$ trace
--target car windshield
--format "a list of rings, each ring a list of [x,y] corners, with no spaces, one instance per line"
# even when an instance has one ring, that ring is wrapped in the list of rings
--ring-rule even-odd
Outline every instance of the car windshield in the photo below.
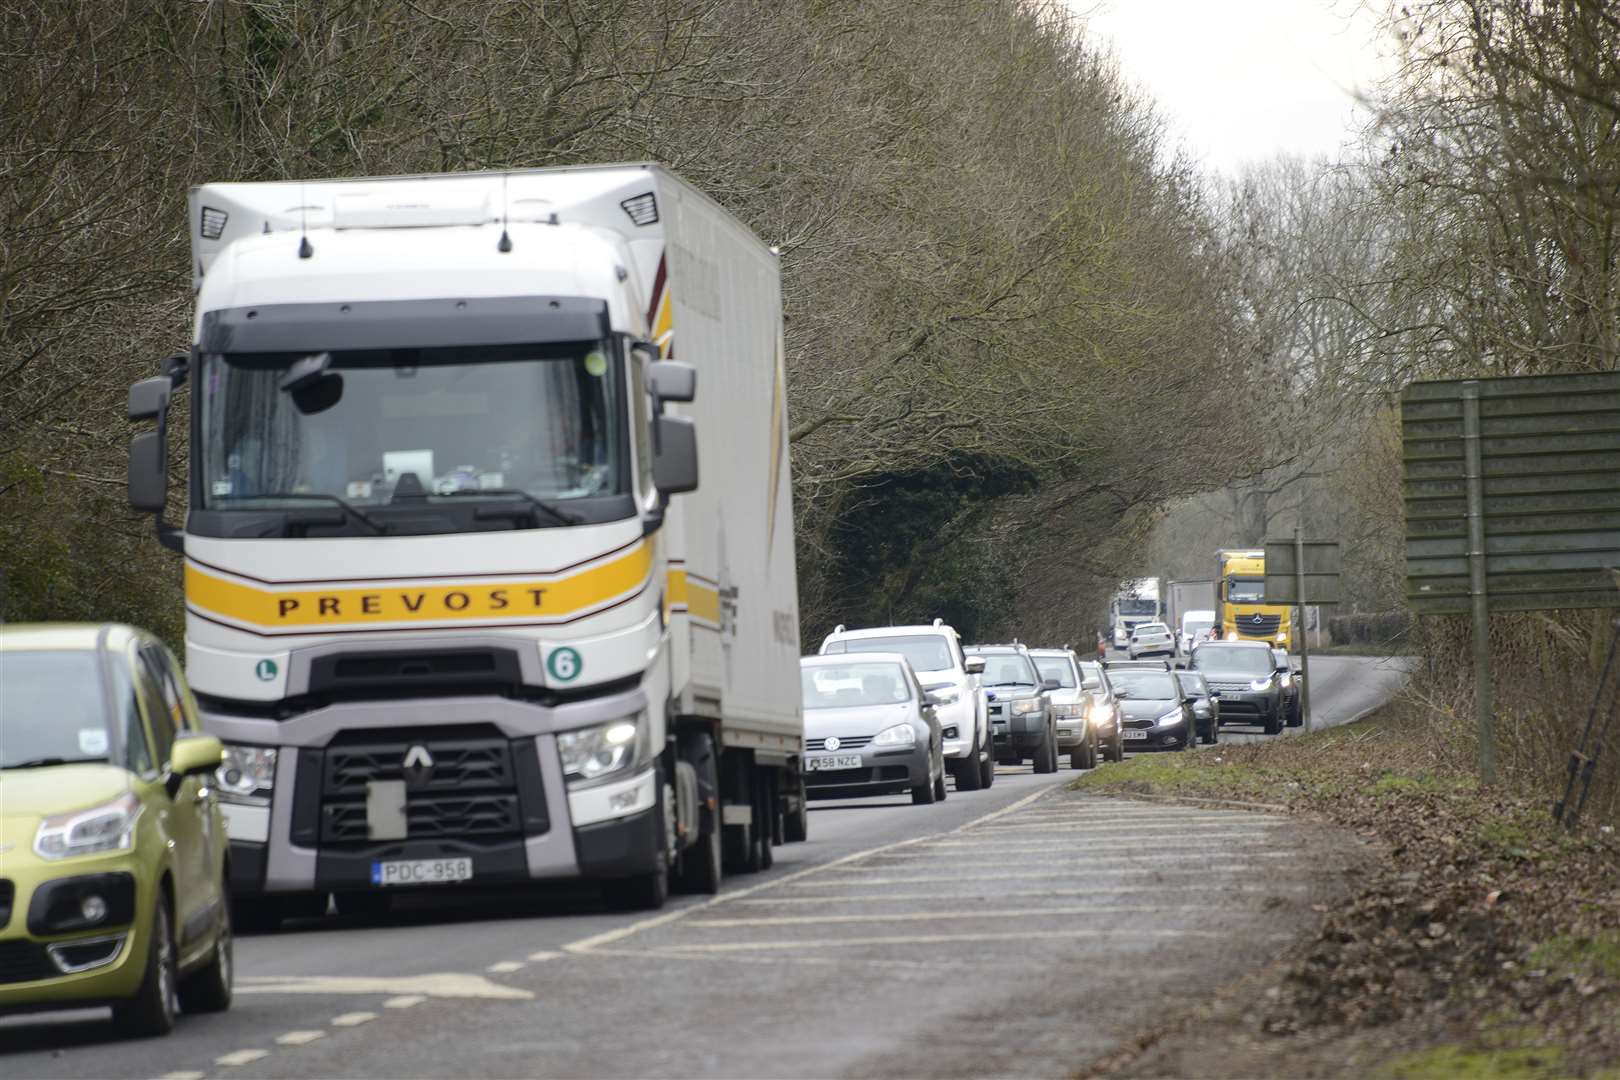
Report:
[[[1252,677],[1263,676],[1271,673],[1274,667],[1269,649],[1243,646],[1225,646],[1217,643],[1203,645],[1193,656],[1192,667],[1207,673],[1227,673]]]
[[[1110,680],[1117,697],[1127,699],[1171,700],[1179,697],[1169,672],[1127,669],[1110,672]]]
[[[808,666],[800,669],[804,709],[816,709],[903,703],[911,699],[908,681],[900,666],[891,662],[855,662],[845,664]]]
[[[1075,688],[1077,684],[1074,667],[1066,657],[1056,656],[1038,656],[1034,658],[1036,666],[1043,680],[1056,680],[1062,688]]]
[[[829,642],[823,651],[827,654],[840,654],[870,652],[898,653],[904,655],[915,671],[941,671],[955,668],[950,647],[943,636],[931,635],[901,635],[886,637],[845,638]]]
[[[621,428],[621,378],[610,343],[588,342],[562,345],[348,351],[325,354],[213,354],[203,357],[198,381],[203,507],[208,510],[304,510],[340,499],[357,508],[407,507],[420,519],[423,507],[451,506],[454,497],[486,492],[485,500],[526,496],[557,503],[625,493],[629,484]],[[283,388],[299,365],[309,368],[301,386]],[[386,508],[373,519],[387,521]]]
[[[1176,676],[1183,690],[1197,696],[1207,696],[1208,691],[1205,679],[1200,674],[1189,672],[1178,672]]]
[[[1101,665],[1095,662],[1081,661],[1080,665],[1085,687],[1101,687],[1103,682]]]
[[[1118,608],[1120,615],[1135,616],[1144,615],[1153,616],[1158,614],[1157,600],[1150,598],[1146,598],[1135,596],[1127,596],[1117,599]]]
[[[1190,620],[1184,624],[1184,632],[1189,635],[1196,636],[1206,633],[1213,625],[1213,621],[1199,620],[1198,621]]]
[[[1163,624],[1151,623],[1139,625],[1134,632],[1136,636],[1143,636],[1164,635],[1168,633],[1168,629]]]
[[[0,649],[0,769],[78,762],[111,760],[111,738],[96,653],[86,650],[30,650]]]
[[[983,684],[989,686],[1036,686],[1035,675],[1027,658],[1020,653],[979,653],[984,658],[986,666],[982,678]]]
[[[1263,603],[1265,599],[1264,588],[1264,577],[1232,577],[1228,579],[1227,600],[1233,603]]]

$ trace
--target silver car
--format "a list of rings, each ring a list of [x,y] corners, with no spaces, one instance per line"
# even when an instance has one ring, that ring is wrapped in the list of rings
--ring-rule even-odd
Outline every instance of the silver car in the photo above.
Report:
[[[1132,631],[1127,648],[1129,656],[1132,660],[1147,656],[1171,656],[1176,652],[1175,636],[1164,623],[1145,623],[1139,625]]]
[[[935,711],[935,699],[923,689],[905,657],[897,653],[865,653],[853,655],[826,655],[801,658],[801,679],[805,724],[805,750],[803,761],[807,792],[811,798],[910,793],[915,804],[929,804],[946,798],[945,774],[940,723]]]

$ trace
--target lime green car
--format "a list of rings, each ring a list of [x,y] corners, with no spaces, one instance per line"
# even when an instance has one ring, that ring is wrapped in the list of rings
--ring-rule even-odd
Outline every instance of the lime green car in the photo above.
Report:
[[[0,626],[0,1014],[110,1004],[117,1024],[131,1034],[165,1034],[178,1013],[228,1009],[232,996],[232,938],[226,887],[228,840],[212,781],[223,754],[218,739],[201,733],[194,699],[171,652],[153,636],[128,626],[60,625]]]

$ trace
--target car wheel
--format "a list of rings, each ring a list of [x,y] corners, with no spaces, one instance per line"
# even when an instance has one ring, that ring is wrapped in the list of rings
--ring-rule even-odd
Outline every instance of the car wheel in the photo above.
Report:
[[[1267,715],[1263,729],[1265,734],[1276,735],[1281,733],[1284,727],[1282,712],[1280,706]]]
[[[930,805],[936,801],[935,783],[930,779],[925,778],[924,782],[910,788],[913,805]]]
[[[979,763],[979,767],[981,783],[981,788],[988,789],[992,786],[995,778],[995,768],[996,764],[992,747],[990,743],[991,736],[987,732],[985,745],[983,749],[983,755]]]
[[[125,1033],[135,1036],[155,1036],[168,1034],[173,1029],[178,1008],[177,964],[170,917],[166,901],[160,893],[156,902],[144,976],[134,999],[114,1006],[114,1024]]]
[[[1113,760],[1116,762],[1122,762],[1124,753],[1124,741],[1122,731],[1116,733],[1113,742]]]
[[[984,748],[976,739],[975,745],[969,756],[952,763],[956,787],[959,792],[979,790],[984,786],[982,768]]]
[[[232,1004],[234,976],[234,960],[230,905],[222,902],[221,921],[216,933],[213,954],[207,964],[179,985],[178,994],[181,1007],[185,1013],[223,1012]]]
[[[945,769],[942,757],[939,764],[939,770],[934,783],[934,790],[937,801],[944,801],[947,796],[947,792],[945,780]]]
[[[1038,774],[1047,774],[1056,772],[1057,768],[1055,738],[1051,728],[1048,727],[1045,740],[1034,756],[1033,763],[1033,771]]]

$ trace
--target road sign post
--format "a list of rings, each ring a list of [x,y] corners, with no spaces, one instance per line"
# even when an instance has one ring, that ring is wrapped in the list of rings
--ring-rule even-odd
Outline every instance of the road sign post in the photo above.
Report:
[[[1334,605],[1340,601],[1341,554],[1339,541],[1306,541],[1301,525],[1296,525],[1291,540],[1266,540],[1264,592],[1266,602],[1295,603],[1294,630],[1301,662],[1300,706],[1305,733],[1315,730],[1310,706],[1309,642],[1306,627],[1307,605]]]
[[[1620,607],[1620,596],[1608,576],[1620,563],[1620,372],[1588,372],[1565,375],[1417,382],[1407,385],[1401,396],[1408,605],[1415,615],[1468,614],[1471,618],[1479,772],[1487,783],[1495,777],[1494,699],[1489,642],[1489,616],[1497,612]]]

